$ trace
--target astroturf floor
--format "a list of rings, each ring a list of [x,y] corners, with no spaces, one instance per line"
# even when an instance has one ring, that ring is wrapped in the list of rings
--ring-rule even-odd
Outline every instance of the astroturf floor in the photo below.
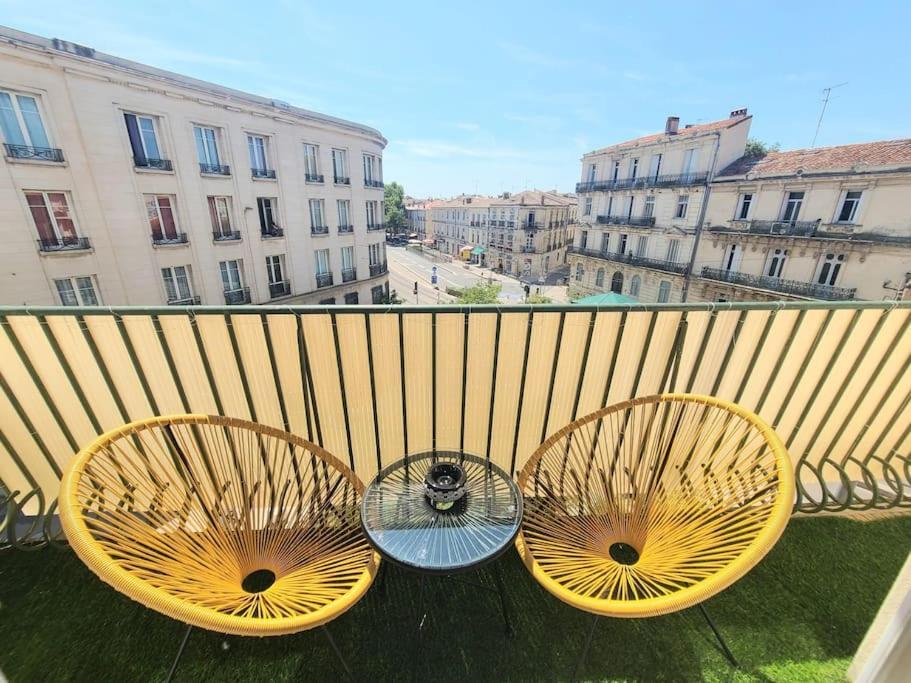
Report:
[[[697,609],[645,620],[600,619],[582,675],[583,680],[703,681],[841,681],[853,655],[911,547],[911,517],[862,522],[827,517],[793,519],[781,541],[756,569],[705,605],[742,666],[736,671],[728,664]],[[516,635],[506,638],[496,593],[442,578],[428,578],[425,584],[426,623],[419,637],[417,629],[419,577],[389,567],[381,589],[372,588],[356,606],[329,626],[358,681],[568,681],[593,618],[560,602],[538,587],[512,550],[499,560]],[[0,550],[0,669],[11,683],[42,681],[163,681],[184,633],[184,626],[128,600],[94,577],[69,550],[46,548],[32,552]],[[175,681],[342,681],[341,670],[325,635],[318,630],[269,639],[228,637],[194,629]],[[462,579],[494,585],[490,568]]]

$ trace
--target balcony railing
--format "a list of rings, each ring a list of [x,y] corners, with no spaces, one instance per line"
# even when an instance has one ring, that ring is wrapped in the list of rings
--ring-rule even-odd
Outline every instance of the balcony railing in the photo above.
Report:
[[[317,288],[323,288],[331,286],[333,283],[333,277],[332,273],[316,273],[316,284]]]
[[[385,223],[368,223],[367,228],[368,231],[385,231],[386,227]]]
[[[597,224],[616,225],[626,225],[638,227],[650,227],[655,225],[655,217],[642,215],[636,216],[623,216],[597,215],[596,220]]]
[[[241,240],[241,233],[238,231],[213,231],[213,240],[217,242],[221,242],[236,241]]]
[[[648,176],[642,176],[635,178],[619,178],[615,180],[608,180],[581,182],[576,184],[576,192],[583,193],[598,191],[606,191],[620,189],[638,189],[656,187],[691,186],[707,184],[708,173],[689,173],[683,174]]]
[[[706,278],[744,286],[774,291],[801,297],[833,301],[853,300],[856,292],[856,288],[845,288],[807,282],[783,279],[760,275],[753,275],[736,271],[731,271],[705,266],[702,270],[702,276]]]
[[[169,299],[166,303],[170,306],[181,306],[200,305],[201,299],[199,295],[186,298],[178,299]]]
[[[524,230],[529,231],[533,231],[542,229],[543,225],[539,222],[522,222],[520,227]]]
[[[251,302],[250,291],[249,287],[243,287],[238,289],[224,291],[225,303],[228,305],[235,305],[248,304]]]
[[[4,143],[5,152],[8,157],[21,160],[35,160],[62,163],[64,160],[62,150],[58,148],[50,148]]]
[[[176,246],[188,244],[188,234],[180,232],[172,236],[164,234],[152,235],[152,244],[158,246]]]
[[[534,253],[535,251],[535,246],[524,245],[523,244],[519,250],[523,253]]]
[[[276,179],[276,172],[274,169],[260,168],[251,168],[252,177],[260,179]]]
[[[688,266],[681,263],[658,259],[649,258],[628,253],[622,253],[591,249],[574,246],[569,246],[568,252],[615,262],[680,274],[685,274]]]
[[[347,224],[338,226],[338,231],[340,234],[345,233],[352,233],[354,230],[354,226],[350,224]]]
[[[350,185],[350,178],[341,176],[334,176],[334,183],[338,185]]]
[[[371,277],[379,275],[387,272],[388,270],[387,262],[385,261],[380,263],[373,263],[369,264],[369,272]]]
[[[54,239],[38,239],[39,250],[43,252],[75,251],[82,250],[87,250],[92,248],[88,237],[61,237]]]
[[[274,299],[280,297],[287,296],[291,294],[290,282],[287,280],[277,282],[269,282],[269,288],[270,298]]]
[[[353,281],[357,279],[356,268],[348,268],[346,269],[342,269],[341,274],[342,278],[342,282],[348,282]]]
[[[261,239],[268,239],[279,238],[284,237],[284,232],[282,228],[276,225],[274,225],[269,228],[265,230],[261,230]]]
[[[151,158],[139,159],[134,157],[134,166],[137,168],[150,169],[164,171],[172,171],[173,169],[171,160],[165,159],[159,159]]]
[[[305,173],[305,182],[312,183],[324,183],[324,175],[320,174],[315,174]]]
[[[365,187],[371,188],[382,189],[384,188],[384,182],[379,180],[365,180]]]
[[[757,234],[811,237],[815,235],[820,224],[820,220],[812,221],[782,221],[760,220],[736,220],[731,221],[732,229]]]
[[[311,225],[311,234],[315,236],[323,236],[329,234],[329,229],[328,225]]]
[[[225,165],[212,164],[200,162],[199,165],[201,173],[206,174],[227,176],[231,174],[230,167],[231,166]]]

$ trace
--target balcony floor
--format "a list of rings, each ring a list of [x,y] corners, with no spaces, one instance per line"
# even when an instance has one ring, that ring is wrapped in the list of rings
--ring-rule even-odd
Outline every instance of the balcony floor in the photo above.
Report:
[[[603,619],[598,625],[583,675],[583,680],[842,681],[848,664],[911,547],[911,517],[864,522],[828,517],[794,519],[781,541],[758,568],[706,605],[744,669],[736,673],[729,667],[697,609],[647,620]],[[436,680],[568,680],[592,618],[567,606],[540,589],[511,550],[500,561],[517,636],[506,640],[495,595],[446,579],[428,578],[425,597],[444,584],[448,593],[429,613],[420,657],[415,633],[419,580],[395,568],[388,575],[384,593],[375,589],[329,627],[358,680],[410,680],[414,664],[449,661],[449,665],[421,676]],[[124,598],[90,574],[71,552],[46,548],[38,552],[0,551],[0,632],[4,633],[0,670],[10,680],[164,680],[185,627]],[[194,630],[177,674],[176,680],[341,680],[337,662],[325,636],[315,631],[269,639],[241,638]]]

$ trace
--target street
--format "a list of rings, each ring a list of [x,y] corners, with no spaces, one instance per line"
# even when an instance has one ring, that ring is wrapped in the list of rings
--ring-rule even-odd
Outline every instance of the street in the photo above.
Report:
[[[490,270],[456,261],[446,261],[444,256],[437,256],[437,252],[420,253],[404,247],[387,246],[387,256],[390,286],[404,302],[423,304],[450,303],[456,299],[446,293],[446,287],[462,289],[479,283],[492,281],[501,284],[500,301],[504,303],[523,303],[525,296],[523,283],[511,277],[495,273]],[[556,302],[566,301],[566,286],[540,287],[542,293]],[[437,289],[431,283],[432,268],[437,267]],[[414,294],[414,283],[418,282],[418,295]],[[537,290],[538,286],[532,285],[532,294]]]

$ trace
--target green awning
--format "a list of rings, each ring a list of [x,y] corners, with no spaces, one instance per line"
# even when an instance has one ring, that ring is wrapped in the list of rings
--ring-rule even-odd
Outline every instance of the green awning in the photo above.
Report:
[[[472,249],[471,253],[474,255],[480,255],[486,253],[486,249],[482,247],[478,246],[477,246]]]
[[[588,296],[574,301],[571,303],[582,305],[606,305],[632,303],[637,303],[637,299],[625,295],[612,292],[607,292]]]

